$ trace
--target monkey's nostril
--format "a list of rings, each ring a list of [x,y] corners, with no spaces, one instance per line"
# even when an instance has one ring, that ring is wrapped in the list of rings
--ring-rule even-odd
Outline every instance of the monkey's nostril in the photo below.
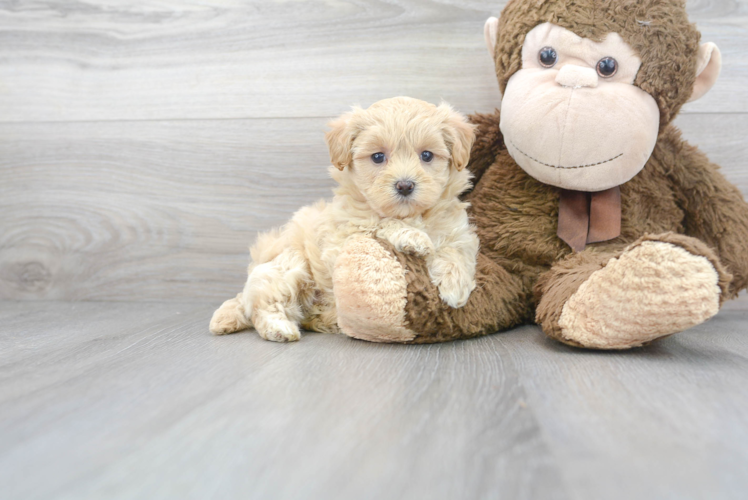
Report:
[[[411,181],[399,181],[394,185],[398,193],[403,196],[408,196],[414,191],[415,183]]]

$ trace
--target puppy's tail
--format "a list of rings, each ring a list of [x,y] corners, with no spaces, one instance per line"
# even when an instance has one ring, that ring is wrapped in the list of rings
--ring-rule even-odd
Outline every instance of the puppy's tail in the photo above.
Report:
[[[236,332],[253,327],[249,318],[249,312],[245,310],[242,300],[242,293],[239,293],[235,298],[225,301],[214,313],[210,322],[209,329],[214,335],[222,335]]]

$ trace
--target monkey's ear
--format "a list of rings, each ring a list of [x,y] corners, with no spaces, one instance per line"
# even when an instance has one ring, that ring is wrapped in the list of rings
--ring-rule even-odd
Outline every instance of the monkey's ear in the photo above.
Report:
[[[498,32],[498,26],[499,20],[495,17],[489,17],[485,23],[484,28],[484,33],[486,45],[492,58],[495,58],[495,47],[497,42]]]
[[[698,62],[696,74],[697,75],[692,94],[688,102],[695,101],[707,93],[712,87],[716,81],[721,69],[721,54],[717,46],[713,42],[708,42],[700,45],[698,56]]]
[[[442,103],[439,107],[448,113],[448,117],[444,131],[444,135],[445,141],[451,152],[452,161],[452,165],[459,171],[463,170],[467,165],[469,161],[472,146],[475,139],[475,125],[469,123],[465,115],[454,110],[447,103]]]
[[[351,123],[356,110],[344,114],[327,125],[332,129],[325,134],[325,140],[327,144],[332,164],[341,171],[352,163],[352,147],[355,137],[353,127]]]

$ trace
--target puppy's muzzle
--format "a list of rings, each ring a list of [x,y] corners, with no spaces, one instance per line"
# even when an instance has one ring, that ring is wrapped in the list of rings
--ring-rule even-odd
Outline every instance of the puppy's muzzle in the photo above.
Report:
[[[406,197],[412,194],[415,187],[415,183],[409,180],[401,180],[396,182],[395,187],[396,191],[402,196]]]

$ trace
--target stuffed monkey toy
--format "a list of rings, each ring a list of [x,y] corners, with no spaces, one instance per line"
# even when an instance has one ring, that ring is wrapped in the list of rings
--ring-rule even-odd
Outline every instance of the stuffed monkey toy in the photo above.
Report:
[[[480,336],[534,321],[551,337],[569,345],[599,349],[623,349],[639,346],[699,324],[715,315],[724,301],[733,298],[748,285],[748,207],[741,194],[697,148],[686,143],[671,123],[683,104],[703,96],[716,81],[721,65],[720,52],[713,43],[700,44],[700,34],[688,20],[683,0],[510,0],[498,19],[488,19],[485,31],[502,94],[501,113],[471,116],[478,129],[470,161],[476,187],[466,196],[481,244],[476,275],[477,286],[464,308],[451,308],[441,301],[422,258],[394,251],[385,241],[366,238],[349,241],[335,267],[334,286],[340,330],[352,337],[379,342],[426,343]]]

